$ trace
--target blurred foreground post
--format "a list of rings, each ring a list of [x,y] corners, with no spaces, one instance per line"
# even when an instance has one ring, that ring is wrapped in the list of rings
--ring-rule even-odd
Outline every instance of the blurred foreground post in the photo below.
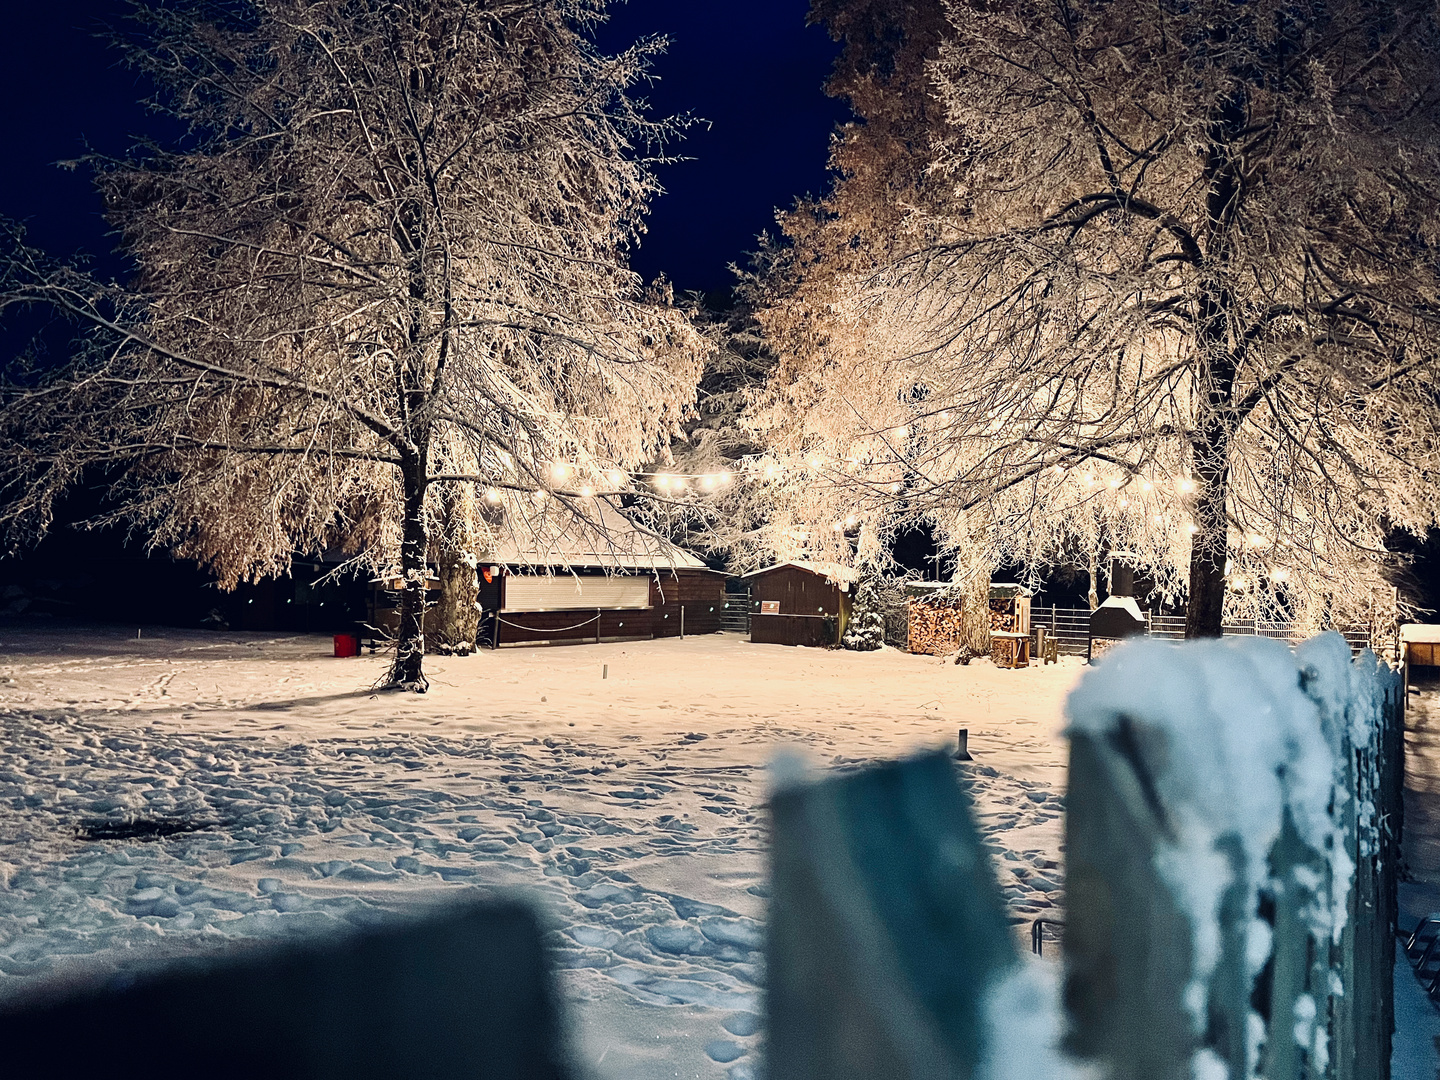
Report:
[[[227,957],[178,961],[173,969],[146,978],[81,989],[57,986],[27,1009],[0,1014],[0,1043],[7,1063],[31,1062],[28,1075],[85,1078],[175,1077],[358,1080],[408,1078],[511,1080],[562,1080],[566,1075],[557,1007],[535,915],[516,904],[496,904],[453,909],[426,920],[300,947],[257,949]]]
[[[767,958],[769,1074],[785,1080],[903,1080],[952,1080],[974,1076],[989,1036],[985,1017],[986,994],[1019,965],[1018,951],[1003,911],[998,885],[948,755],[936,753],[809,785],[780,790],[773,796],[773,889]]]

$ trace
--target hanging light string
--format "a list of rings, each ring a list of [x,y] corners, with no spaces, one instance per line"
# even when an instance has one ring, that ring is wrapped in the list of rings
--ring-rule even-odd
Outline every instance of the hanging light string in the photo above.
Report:
[[[563,497],[650,496],[658,501],[681,502],[691,495],[716,495],[733,488],[738,481],[761,485],[778,483],[797,473],[810,477],[839,469],[852,479],[856,467],[893,465],[901,462],[864,460],[854,456],[841,457],[811,453],[801,456],[802,465],[787,465],[770,456],[750,456],[739,459],[732,468],[699,472],[663,469],[650,470],[584,469],[568,461],[552,461],[544,471],[555,486],[547,489],[526,489],[514,484],[488,486],[483,493],[486,501],[496,505],[504,499],[503,490],[524,491],[536,496],[551,494]],[[1110,497],[1119,509],[1141,517],[1143,510],[1157,528],[1167,532],[1172,526],[1172,513],[1147,506],[1162,490],[1183,497],[1196,493],[1197,481],[1185,474],[1150,477],[1128,471],[1114,472],[1087,461],[1070,465],[1056,463],[1046,470],[1060,482],[1076,478],[1083,489],[1099,497]],[[1243,550],[1276,546],[1257,533],[1243,534],[1238,546],[1252,577],[1284,585],[1291,573],[1281,565],[1256,568]],[[849,534],[862,525],[861,516],[850,514],[833,522],[833,532]],[[871,483],[874,493],[900,494],[906,486],[902,481]],[[1198,527],[1184,516],[1173,523],[1187,538],[1198,533]],[[1251,583],[1233,564],[1225,568],[1234,585],[1242,588]],[[904,439],[909,429],[903,426],[885,433],[896,439]]]

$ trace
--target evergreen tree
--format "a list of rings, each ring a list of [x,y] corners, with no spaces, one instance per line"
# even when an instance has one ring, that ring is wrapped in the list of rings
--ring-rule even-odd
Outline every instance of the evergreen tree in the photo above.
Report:
[[[857,651],[870,651],[878,649],[884,645],[885,625],[883,612],[873,576],[867,575],[861,579],[858,585],[849,622],[841,643],[845,649]]]

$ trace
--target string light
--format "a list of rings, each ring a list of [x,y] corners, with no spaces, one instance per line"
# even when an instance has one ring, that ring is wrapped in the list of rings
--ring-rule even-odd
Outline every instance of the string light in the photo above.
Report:
[[[1124,483],[1123,477],[1112,477],[1109,482],[1109,486],[1113,489],[1118,489],[1122,487]]]
[[[611,485],[618,488],[624,483],[624,475],[617,470],[612,470],[606,475]]]
[[[502,497],[500,492],[495,487],[486,487],[484,494],[486,501],[492,504],[496,504],[500,502]]]
[[[845,519],[845,526],[848,528],[854,528],[857,523],[857,519],[853,514]]]
[[[582,486],[579,490],[580,497],[589,498],[594,495],[594,488],[587,484]]]
[[[569,466],[563,463],[558,462],[551,465],[551,469],[552,477],[558,482],[562,482],[569,476]]]
[[[1153,482],[1147,480],[1142,483],[1142,491],[1149,492],[1153,490]]]
[[[1194,491],[1195,485],[1193,481],[1188,478],[1181,478],[1176,485],[1179,492],[1183,494],[1188,494]]]

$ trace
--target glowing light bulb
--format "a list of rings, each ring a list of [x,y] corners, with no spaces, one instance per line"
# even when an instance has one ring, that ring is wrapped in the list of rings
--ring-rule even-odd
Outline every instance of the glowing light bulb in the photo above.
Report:
[[[671,478],[672,487],[677,491],[684,491],[687,487],[686,478],[676,475]]]
[[[656,487],[662,491],[668,490],[670,483],[670,478],[668,474],[661,473],[654,476],[654,483]]]
[[[809,460],[809,465],[811,469],[818,471],[821,467],[823,463],[819,457],[811,457]]]
[[[1153,483],[1147,480],[1142,483],[1141,487],[1143,492],[1150,492],[1153,488]]]
[[[896,439],[903,439],[907,437],[908,433],[908,427],[902,425],[894,429],[893,434]]]
[[[837,521],[833,527],[834,531],[839,532],[844,532],[844,526],[843,522]]]
[[[892,493],[899,493],[902,489],[903,485],[899,482],[896,482],[891,485],[890,489]]]
[[[854,528],[856,525],[858,520],[853,514],[845,519],[845,524],[846,528]]]
[[[1156,513],[1153,518],[1154,522],[1158,524],[1162,524],[1164,520],[1163,515]]]
[[[1182,478],[1177,483],[1177,490],[1183,494],[1187,494],[1193,492],[1195,488],[1195,482],[1187,478]]]
[[[728,485],[733,479],[733,474],[728,470],[722,470],[717,477],[717,482],[721,485]]]
[[[1127,508],[1129,504],[1128,498],[1122,496],[1118,501],[1119,506],[1122,508]]]
[[[1109,486],[1113,489],[1118,489],[1123,486],[1124,480],[1120,477],[1112,477],[1109,481]]]
[[[552,477],[558,482],[563,482],[569,474],[569,466],[563,463],[554,463],[551,468]]]
[[[715,479],[711,474],[706,474],[700,478],[700,483],[703,489],[708,491],[713,489],[715,485]]]
[[[1236,574],[1231,580],[1232,587],[1239,589],[1243,589],[1247,584],[1247,579],[1242,575]]]
[[[489,487],[485,489],[484,497],[487,502],[494,504],[501,502],[501,494],[495,487]]]
[[[763,472],[765,479],[773,479],[780,474],[780,467],[771,461],[764,466]]]
[[[1096,482],[1096,476],[1092,473],[1087,473],[1085,477],[1085,482],[1086,486],[1093,486]]]
[[[1192,535],[1198,532],[1198,527],[1192,523],[1186,525],[1186,531]]]
[[[1270,577],[1273,582],[1280,583],[1284,583],[1288,578],[1288,571],[1282,568],[1275,568],[1270,571]]]
[[[586,498],[592,497],[594,494],[594,488],[587,484],[580,487],[579,492],[580,496]]]
[[[612,470],[607,474],[607,478],[610,484],[615,487],[621,486],[624,481],[624,475],[617,470]]]

